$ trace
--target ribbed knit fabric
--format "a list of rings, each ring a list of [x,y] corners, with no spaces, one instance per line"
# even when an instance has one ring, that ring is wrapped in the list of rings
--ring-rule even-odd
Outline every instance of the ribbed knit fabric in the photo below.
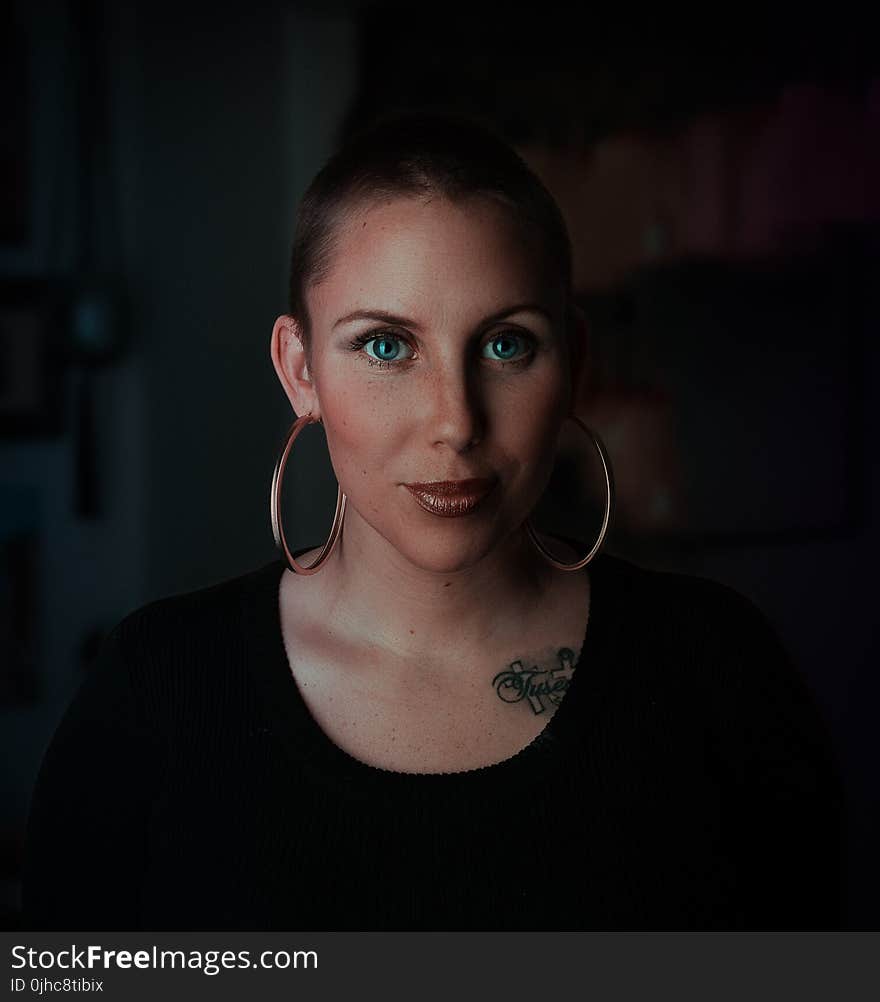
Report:
[[[278,609],[282,560],[211,587],[155,601],[117,624],[61,722],[43,761],[30,809],[23,890],[24,928],[59,930],[471,930],[838,929],[841,791],[837,764],[811,694],[760,610],[727,586],[686,575],[656,572],[604,553],[593,561],[590,623],[572,682],[546,729],[524,750],[499,764],[458,773],[398,773],[364,764],[336,746],[311,717],[288,666]]]

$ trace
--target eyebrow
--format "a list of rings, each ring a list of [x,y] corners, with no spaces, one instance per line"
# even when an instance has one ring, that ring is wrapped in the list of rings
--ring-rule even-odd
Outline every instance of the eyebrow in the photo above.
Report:
[[[380,310],[367,309],[353,311],[337,320],[333,326],[333,330],[342,325],[361,318],[399,326],[405,326],[421,332],[421,326],[412,319]],[[484,324],[494,322],[520,312],[535,312],[545,317],[548,322],[553,322],[550,314],[544,307],[536,303],[521,303],[510,307],[506,307],[484,318],[480,323]]]

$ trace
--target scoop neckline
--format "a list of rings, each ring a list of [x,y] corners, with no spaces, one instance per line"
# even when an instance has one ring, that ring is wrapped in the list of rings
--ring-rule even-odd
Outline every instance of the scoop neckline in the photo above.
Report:
[[[551,758],[564,753],[578,737],[578,713],[591,686],[598,684],[606,659],[602,656],[608,640],[614,603],[608,600],[609,570],[615,558],[601,552],[590,564],[590,608],[579,655],[566,694],[544,728],[520,750],[498,762],[463,770],[436,772],[406,772],[373,765],[359,759],[336,744],[320,726],[306,704],[289,662],[281,624],[280,585],[287,563],[280,555],[257,572],[249,596],[247,615],[251,627],[246,634],[252,638],[251,667],[260,677],[265,707],[279,737],[296,763],[342,786],[362,791],[380,786],[416,791],[441,788],[476,789],[491,781],[494,790],[505,784],[518,787],[545,774]],[[315,548],[308,545],[292,552],[295,558]],[[557,537],[576,546],[584,544],[561,536]]]

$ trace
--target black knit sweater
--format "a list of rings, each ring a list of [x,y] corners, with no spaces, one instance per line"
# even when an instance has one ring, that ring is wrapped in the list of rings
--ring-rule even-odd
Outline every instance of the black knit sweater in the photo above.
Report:
[[[592,603],[586,637],[569,689],[544,731],[522,751],[499,764],[458,773],[398,773],[362,763],[335,745],[312,718],[291,675],[282,640],[279,609],[280,560],[211,587],[149,603],[118,623],[61,722],[43,761],[29,812],[23,891],[25,930],[444,930],[831,929],[839,927],[841,789],[836,761],[812,696],[760,610],[728,587],[692,576],[651,571],[604,553],[592,563]]]

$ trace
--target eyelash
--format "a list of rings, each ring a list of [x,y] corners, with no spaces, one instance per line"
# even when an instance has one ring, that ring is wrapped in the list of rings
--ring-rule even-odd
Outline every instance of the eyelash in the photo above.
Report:
[[[503,366],[513,366],[520,367],[531,361],[534,356],[537,340],[531,335],[525,332],[511,330],[497,332],[485,343],[489,344],[503,336],[514,336],[524,342],[529,350],[520,358],[509,360],[500,359],[494,360]],[[351,341],[349,346],[352,351],[360,352],[369,342],[386,339],[399,341],[406,344],[405,338],[391,330],[368,331],[357,336]],[[398,361],[387,361],[374,358],[363,353],[369,365],[385,369],[393,368],[412,359],[402,359]]]

